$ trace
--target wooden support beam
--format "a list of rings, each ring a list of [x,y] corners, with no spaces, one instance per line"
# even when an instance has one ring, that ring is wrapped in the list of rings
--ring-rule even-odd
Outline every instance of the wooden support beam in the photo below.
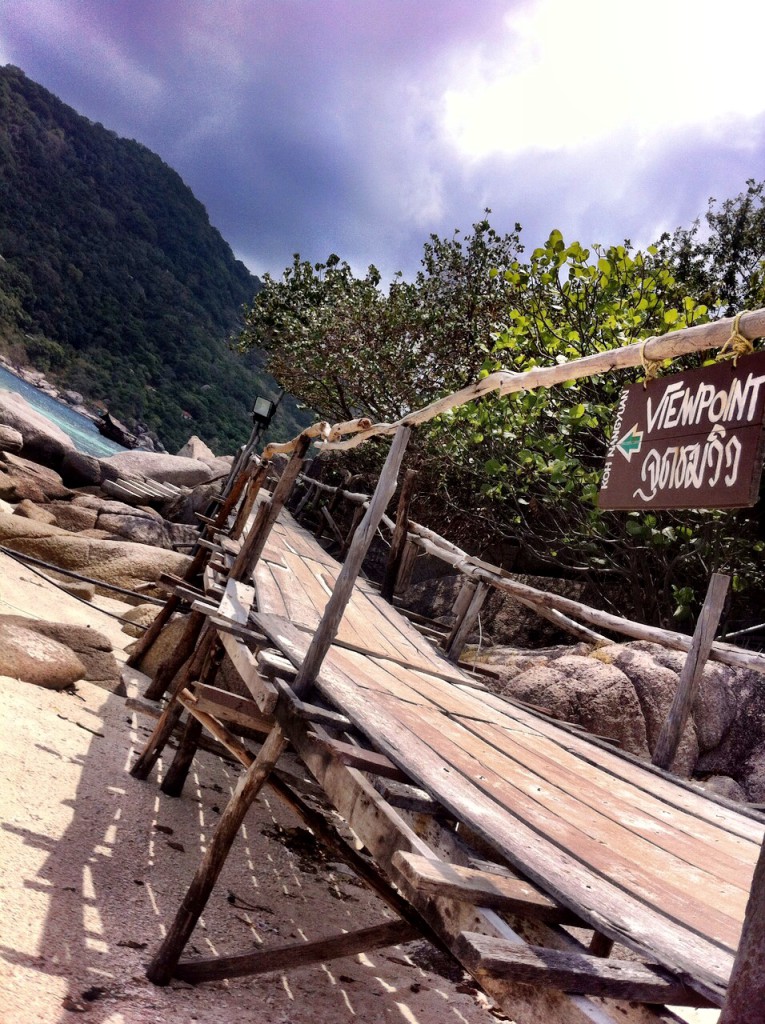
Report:
[[[325,728],[335,731],[347,731],[353,728],[351,721],[343,714],[324,708],[312,703],[303,702],[294,694],[290,685],[285,679],[274,677],[273,683],[279,693],[289,704],[291,711],[302,720],[322,724]]]
[[[228,634],[219,634],[221,642],[225,651],[239,675],[255,701],[261,713],[267,716],[272,714],[277,704],[279,695],[278,691],[272,683],[258,672],[256,655],[248,648],[244,642],[235,637]]]
[[[341,548],[345,546],[345,540],[342,533],[337,525],[328,507],[324,506],[321,510],[321,515],[323,520],[330,528],[337,542],[341,547]]]
[[[230,533],[231,539],[237,539],[241,537],[256,501],[265,481],[269,468],[268,463],[262,462],[255,470],[250,478],[240,507]]]
[[[197,710],[213,716],[220,721],[259,733],[266,734],[270,731],[274,723],[273,718],[263,715],[254,700],[245,698],[221,689],[213,685],[194,683],[191,689],[193,696],[193,705]]]
[[[357,506],[354,510],[350,527],[346,536],[341,545],[341,549],[338,556],[340,561],[344,560],[350,548],[358,528],[365,514],[366,506]]]
[[[577,915],[553,901],[531,883],[523,880],[472,868],[459,866],[409,853],[399,852],[394,857],[394,864],[418,891],[430,894],[435,897],[444,896],[492,909],[510,911],[521,916],[526,916],[551,923],[586,927]]]
[[[396,521],[380,594],[387,602],[392,602],[395,590],[408,531],[409,511],[417,474],[415,470],[409,469],[405,474],[401,487],[397,509]]]
[[[681,1005],[691,1007],[710,1007],[714,1005],[659,966],[557,951],[544,948],[510,944],[503,940],[477,933],[463,932],[457,943],[457,952],[463,962],[480,977],[489,974],[542,988],[555,989],[569,993],[635,1001],[640,1003]]]
[[[196,718],[191,715],[187,719],[182,737],[173,759],[160,787],[167,796],[180,798],[203,732],[203,725]]]
[[[675,757],[707,659],[709,655],[725,602],[730,576],[714,573],[711,578],[702,610],[698,620],[692,643],[679,677],[677,689],[668,715],[662,727],[652,759],[652,764],[669,771]]]
[[[420,932],[407,921],[398,920],[308,942],[282,946],[271,949],[224,957],[184,961],[179,963],[174,974],[177,978],[192,984],[277,971],[287,971],[393,945],[405,943],[420,937]]]
[[[259,507],[253,523],[235,559],[230,571],[230,580],[249,580],[266,544],[272,528],[293,489],[295,481],[303,463],[305,455],[315,435],[310,428],[295,439],[293,452],[268,503],[264,502]]]
[[[410,435],[409,429],[405,428],[394,437],[374,494],[362,522],[356,532],[346,559],[338,575],[334,588],[296,678],[294,688],[296,694],[301,697],[312,684],[322,662],[337,633],[343,615],[365,556],[389,501],[395,491],[400,467]]]
[[[409,782],[408,776],[384,755],[346,742],[334,739],[326,739],[322,741],[329,753],[343,764],[353,767],[361,771],[402,782]]]
[[[446,656],[452,662],[457,663],[464,649],[468,637],[474,626],[489,592],[489,586],[481,580],[477,585],[469,604],[461,620],[456,622],[446,642]]]
[[[239,780],[233,794],[221,816],[216,830],[169,930],[148,968],[147,977],[155,984],[164,985],[171,981],[181,955],[206,905],[249,807],[270,775],[286,745],[286,738],[280,727],[275,727],[265,741],[257,757]]]
[[[731,974],[727,995],[718,1024],[761,1024],[765,1019],[765,946],[765,842],[760,851],[751,886],[741,938]]]

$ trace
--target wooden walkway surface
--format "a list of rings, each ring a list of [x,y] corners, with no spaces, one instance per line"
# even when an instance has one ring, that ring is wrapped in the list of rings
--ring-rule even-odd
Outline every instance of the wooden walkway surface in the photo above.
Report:
[[[541,890],[597,930],[667,968],[719,1006],[723,1000],[741,930],[752,875],[763,838],[763,826],[754,815],[729,808],[650,768],[490,693],[482,684],[447,661],[399,614],[362,581],[357,586],[335,642],[320,671],[317,687],[330,704],[349,718],[375,748]],[[257,605],[254,621],[296,668],[300,666],[340,568],[312,537],[285,515],[278,520],[254,575]]]

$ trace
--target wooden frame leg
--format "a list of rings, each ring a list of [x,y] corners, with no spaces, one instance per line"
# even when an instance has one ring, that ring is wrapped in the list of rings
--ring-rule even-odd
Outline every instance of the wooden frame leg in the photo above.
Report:
[[[270,732],[253,764],[240,778],[234,793],[226,806],[211,842],[198,868],[167,935],[147,969],[147,976],[154,984],[165,985],[171,980],[181,955],[205,907],[248,809],[263,786],[284,749],[288,740],[278,725]]]
[[[146,779],[152,770],[182,715],[183,709],[176,696],[186,687],[189,681],[202,675],[219,642],[214,630],[208,630],[202,637],[193,656],[175,683],[171,697],[143,750],[130,770],[130,774],[137,779]]]
[[[182,738],[169,769],[162,782],[160,788],[168,796],[180,798],[203,732],[203,726],[193,715],[189,715]]]

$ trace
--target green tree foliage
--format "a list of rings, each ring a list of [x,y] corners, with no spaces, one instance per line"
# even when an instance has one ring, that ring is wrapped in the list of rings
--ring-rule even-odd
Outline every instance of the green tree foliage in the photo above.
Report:
[[[88,121],[11,65],[0,71],[0,344],[91,399],[105,401],[116,415],[130,423],[143,421],[173,450],[196,432],[215,449],[229,452],[247,436],[254,393],[277,390],[256,359],[243,360],[232,353],[226,340],[239,323],[239,310],[260,284],[237,260],[181,178],[148,149]],[[293,435],[297,429],[294,402],[276,430]]]
[[[702,321],[709,313],[675,278],[665,245],[637,252],[628,244],[607,247],[567,244],[557,230],[526,258],[517,232],[501,238],[482,220],[468,237],[430,238],[417,279],[408,285],[399,276],[385,292],[373,267],[360,279],[336,255],[316,267],[297,257],[280,282],[269,278],[248,311],[240,344],[263,346],[275,377],[331,420],[366,414],[387,421],[495,370],[524,370],[589,355]],[[692,616],[712,570],[733,571],[736,587],[763,588],[762,542],[756,521],[746,513],[601,513],[595,504],[616,402],[622,388],[640,375],[631,373],[575,381],[556,389],[489,397],[452,411],[417,432],[409,458],[420,474],[414,515],[475,553],[501,560],[517,569],[572,575],[594,582],[620,612],[664,624]],[[356,470],[368,468],[375,459],[366,446],[345,459]]]
[[[280,281],[265,274],[264,285],[245,314],[245,326],[240,336],[240,349],[262,348],[268,355],[268,368],[285,389],[298,396],[323,417],[336,421],[367,414],[379,421],[398,418],[406,412],[456,388],[478,373],[486,354],[486,339],[506,306],[505,285],[490,271],[509,267],[519,253],[518,232],[500,237],[484,219],[464,238],[458,231],[446,241],[433,234],[425,247],[421,270],[412,284],[398,276],[385,292],[377,269],[371,265],[363,278],[356,277],[347,263],[332,254],[326,262],[314,265],[296,255]]]

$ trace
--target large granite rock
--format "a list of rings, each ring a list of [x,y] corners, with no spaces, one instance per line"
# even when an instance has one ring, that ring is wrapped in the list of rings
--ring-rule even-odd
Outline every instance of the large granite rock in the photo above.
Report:
[[[216,456],[205,442],[196,435],[192,435],[177,453],[177,456],[196,459],[207,462],[215,461]]]
[[[47,466],[57,469],[61,464],[66,452],[74,449],[74,444],[67,434],[37,411],[20,395],[10,392],[0,392],[0,424],[13,428],[22,434],[24,443],[21,452],[26,457]]]
[[[15,428],[4,424],[0,424],[0,450],[16,453],[21,451],[24,442],[22,434]]]
[[[0,617],[0,675],[20,679],[48,689],[63,690],[85,675],[85,665],[68,646],[39,632],[36,621],[15,617]]]
[[[57,499],[70,499],[73,492],[64,485],[61,477],[55,470],[8,452],[0,452],[0,497],[13,503],[17,503],[25,499],[40,503]]]
[[[103,465],[124,475],[131,476],[141,476],[147,479],[163,483],[193,487],[208,481],[214,476],[209,466],[199,460],[159,453],[136,451],[115,454],[100,460]]]
[[[614,738],[627,751],[646,758],[649,753],[645,721],[635,690],[627,676],[616,667],[589,657],[568,655],[559,658],[547,665],[531,668],[508,681],[503,687],[505,693],[549,710],[564,720],[581,726],[588,731]]]
[[[142,583],[156,581],[163,572],[183,576],[189,563],[189,557],[175,552],[126,541],[102,540],[70,533],[55,526],[43,524],[0,512],[0,543],[20,552],[25,553],[60,567],[76,571],[94,579],[130,589]]]
[[[98,486],[102,483],[103,472],[99,460],[92,456],[73,450],[65,454],[60,469],[61,476],[66,485],[71,487]]]
[[[79,663],[80,673],[76,678],[81,678],[114,692],[122,689],[119,666],[113,654],[113,646],[106,636],[91,627],[62,623],[34,620],[20,616],[3,616],[0,620],[0,630],[16,627],[63,646],[75,655]],[[10,674],[1,670],[0,674]]]

